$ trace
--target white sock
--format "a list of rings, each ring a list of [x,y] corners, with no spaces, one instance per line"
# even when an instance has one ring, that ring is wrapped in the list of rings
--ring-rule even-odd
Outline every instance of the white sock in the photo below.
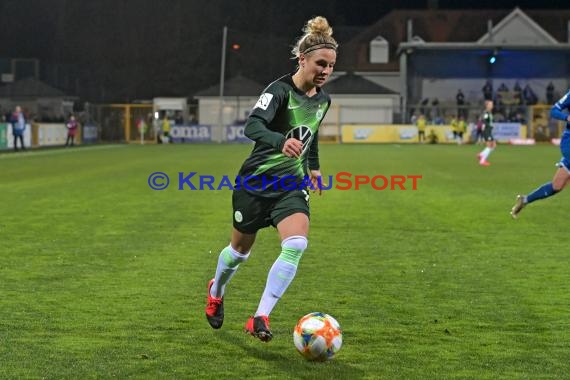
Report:
[[[482,155],[482,160],[480,161],[486,161],[490,154],[492,153],[493,149],[488,147],[486,147]]]
[[[244,255],[238,252],[229,245],[221,251],[218,260],[214,283],[210,290],[210,295],[214,297],[222,297],[225,291],[225,287],[237,270],[240,263],[248,259],[250,252]]]
[[[255,316],[263,315],[268,316],[271,312],[290,284],[295,276],[298,264],[302,255],[308,244],[307,239],[303,236],[292,236],[282,241],[282,250],[280,255],[273,265],[269,272],[265,288],[257,310]]]
[[[481,160],[480,158],[480,162],[482,162],[486,161],[487,158],[490,153],[491,148],[487,147],[480,153]]]

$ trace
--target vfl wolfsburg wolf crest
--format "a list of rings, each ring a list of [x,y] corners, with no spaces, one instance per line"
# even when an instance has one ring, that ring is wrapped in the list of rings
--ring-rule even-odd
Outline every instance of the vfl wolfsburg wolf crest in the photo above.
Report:
[[[286,135],[286,139],[295,138],[301,141],[303,145],[303,149],[301,155],[302,155],[306,152],[313,137],[313,133],[309,127],[305,125],[301,125],[290,130]]]

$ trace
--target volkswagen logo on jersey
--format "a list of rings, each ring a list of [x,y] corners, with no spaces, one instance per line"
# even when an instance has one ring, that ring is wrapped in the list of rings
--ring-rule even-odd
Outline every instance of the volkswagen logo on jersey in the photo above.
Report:
[[[301,155],[305,153],[309,145],[312,140],[313,134],[310,128],[305,125],[300,125],[302,126],[295,127],[288,132],[285,137],[288,139],[291,138],[295,138],[301,141],[303,145],[303,149]]]

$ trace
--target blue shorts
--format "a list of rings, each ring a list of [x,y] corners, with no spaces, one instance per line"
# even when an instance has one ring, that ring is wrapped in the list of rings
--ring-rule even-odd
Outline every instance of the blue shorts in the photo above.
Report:
[[[560,144],[560,148],[562,156],[561,160],[557,164],[558,167],[564,167],[570,174],[570,130],[566,129],[563,134],[561,140]]]

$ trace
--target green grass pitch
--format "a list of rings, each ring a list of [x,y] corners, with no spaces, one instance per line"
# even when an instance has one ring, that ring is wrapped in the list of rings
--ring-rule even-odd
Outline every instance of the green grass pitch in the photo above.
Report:
[[[481,146],[321,145],[321,163],[324,176],[345,172],[364,175],[422,175],[415,190],[378,191],[366,186],[358,191],[331,190],[311,198],[312,213],[309,246],[302,259],[294,281],[270,317],[274,338],[268,345],[242,333],[244,323],[257,306],[270,267],[279,253],[279,241],[275,229],[261,230],[249,261],[242,266],[227,288],[225,301],[226,317],[222,330],[212,331],[204,317],[206,283],[213,275],[219,251],[229,242],[231,223],[231,191],[208,191],[177,190],[177,172],[234,176],[252,147],[245,145],[91,146],[87,147],[0,155],[0,378],[90,379],[94,378],[325,379],[538,379],[567,378],[570,368],[570,265],[568,243],[568,196],[565,192],[527,207],[516,221],[508,215],[517,193],[527,193],[552,178],[560,152],[553,146],[518,147],[500,146],[489,158],[493,166],[480,168],[475,157]],[[328,363],[308,363],[295,351],[291,332],[298,318],[314,310],[329,313],[337,319],[344,330],[344,345],[336,358]],[[172,178],[168,190],[152,191],[147,182],[150,173],[163,171]]]

